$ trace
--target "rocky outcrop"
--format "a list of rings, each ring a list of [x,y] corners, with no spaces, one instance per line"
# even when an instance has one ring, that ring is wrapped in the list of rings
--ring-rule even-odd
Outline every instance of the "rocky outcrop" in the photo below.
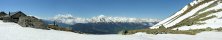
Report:
[[[42,20],[39,19],[32,16],[21,16],[23,17],[19,17],[19,19],[18,24],[22,26],[23,27],[30,27],[43,29],[47,29],[47,28]]]

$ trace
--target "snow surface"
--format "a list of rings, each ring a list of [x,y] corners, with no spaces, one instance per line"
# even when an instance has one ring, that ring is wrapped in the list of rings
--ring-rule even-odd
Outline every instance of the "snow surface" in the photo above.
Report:
[[[157,28],[162,25],[167,25],[171,22],[168,21],[174,21],[172,19],[178,15],[179,15],[188,9],[188,5],[187,5],[179,11],[177,12],[173,15],[168,18],[166,18],[166,19],[161,21],[155,25],[151,27],[152,29]]]
[[[113,35],[115,34],[111,35],[93,35],[79,34],[71,32],[60,31],[52,30],[46,30],[38,29],[30,28],[22,27],[15,23],[3,23],[1,20],[0,22],[0,40],[149,40],[151,39],[147,37],[149,36],[143,35]]]
[[[157,34],[159,35],[146,34],[141,32],[131,35],[121,35],[117,34],[103,35],[97,35],[83,34],[79,34],[71,32],[60,31],[52,30],[46,30],[31,28],[26,27],[22,27],[15,23],[3,23],[1,20],[0,23],[0,40],[221,40],[222,38],[218,36],[222,36],[222,32],[204,32],[196,35],[192,35],[178,34]]]
[[[195,14],[198,10],[202,9],[208,5],[216,1],[212,1],[208,3],[206,3],[203,5],[193,9],[193,10],[184,15],[180,17],[174,21],[167,25],[165,26],[168,27],[172,26],[187,18]]]
[[[183,20],[193,15],[198,11],[208,6],[209,5],[210,5],[214,2],[219,2],[217,3],[218,5],[217,6],[210,8],[202,12],[199,13],[201,13],[206,12],[210,10],[212,10],[221,9],[222,7],[222,3],[219,3],[220,0],[213,0],[207,3],[203,3],[205,4],[199,6],[196,8],[195,8],[189,12],[184,15],[183,15],[175,20],[171,20],[174,18],[178,15],[182,13],[186,10],[187,10],[187,6],[186,6],[181,10],[172,16],[166,19],[151,27],[153,29],[157,28],[162,25],[164,25],[166,27],[170,27],[177,24],[178,23]],[[219,13],[214,13],[210,15],[206,16],[206,17],[210,16],[215,15],[218,17],[216,18],[211,19],[204,21],[200,21],[206,24],[200,25],[196,25],[188,26],[184,26],[177,28],[180,30],[184,30],[195,29],[208,28],[206,27],[217,28],[222,27],[221,23],[222,25],[221,19],[218,18],[222,17],[222,13],[221,15],[222,12],[217,12]],[[198,2],[201,2],[205,0],[199,0],[197,1],[198,0],[194,1],[189,4],[194,5],[198,4]],[[177,29],[176,27],[175,29]]]
[[[217,15],[216,16],[218,17],[210,19],[205,21],[201,21],[207,24],[197,25],[187,26],[183,26],[178,28],[179,30],[183,30],[196,29],[200,29],[209,27],[214,28],[218,28],[222,27],[222,22],[221,21],[222,19],[219,18],[222,17],[222,12],[216,12],[218,13],[214,13],[210,15],[207,16]],[[206,11],[202,11],[205,12],[211,10],[221,9],[222,7],[222,3],[217,3],[220,4],[216,6],[208,9]]]

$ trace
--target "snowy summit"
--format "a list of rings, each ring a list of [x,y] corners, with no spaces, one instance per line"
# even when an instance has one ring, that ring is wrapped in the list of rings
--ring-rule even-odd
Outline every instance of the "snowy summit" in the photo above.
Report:
[[[157,19],[145,18],[135,18],[121,17],[114,17],[102,15],[97,16],[90,18],[85,18],[75,17],[69,14],[63,14],[65,15],[59,14],[57,15],[51,19],[47,19],[47,20],[56,21],[62,23],[71,24],[72,25],[76,23],[87,23],[91,22],[89,23],[103,22],[132,22],[136,23],[149,22],[157,22],[161,21]]]

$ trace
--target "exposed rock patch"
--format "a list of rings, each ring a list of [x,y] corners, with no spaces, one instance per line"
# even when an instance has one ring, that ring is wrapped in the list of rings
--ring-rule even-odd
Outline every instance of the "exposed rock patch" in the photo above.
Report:
[[[21,16],[23,17],[19,17],[19,19],[18,24],[22,26],[23,27],[30,27],[43,29],[47,29],[47,28],[42,20],[39,19],[32,16]]]

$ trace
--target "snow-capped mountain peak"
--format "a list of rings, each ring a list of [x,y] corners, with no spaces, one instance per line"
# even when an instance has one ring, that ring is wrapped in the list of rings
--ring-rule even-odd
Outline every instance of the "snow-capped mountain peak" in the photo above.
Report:
[[[103,18],[107,16],[104,15],[101,15],[97,16],[97,18]]]
[[[121,17],[114,17],[102,15],[96,16],[91,18],[87,18],[73,17],[73,16],[69,14],[61,15],[63,14],[59,14],[57,15],[51,19],[49,20],[54,21],[56,21],[57,22],[69,24],[82,23],[95,22],[133,22],[137,23],[146,22],[158,22],[161,21],[157,19],[143,18],[135,18]]]

